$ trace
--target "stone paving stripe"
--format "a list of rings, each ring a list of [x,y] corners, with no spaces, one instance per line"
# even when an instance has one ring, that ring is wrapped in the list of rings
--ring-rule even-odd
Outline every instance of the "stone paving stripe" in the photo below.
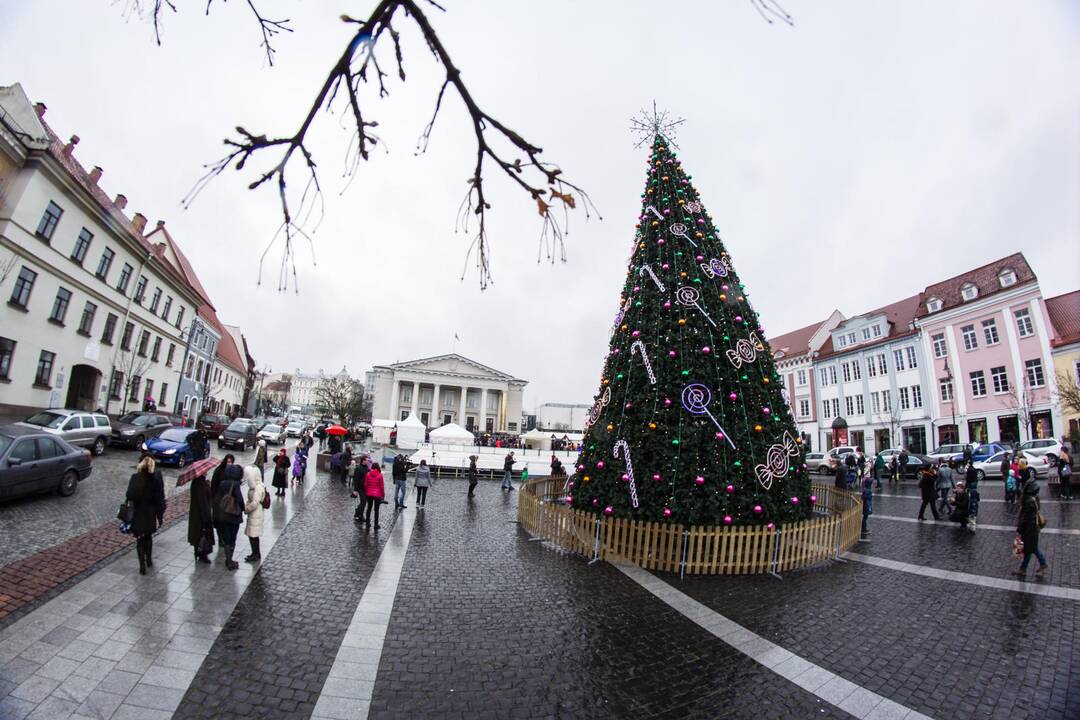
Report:
[[[1011,580],[916,565],[899,561],[856,553],[846,552],[840,556],[844,559],[908,573],[995,589],[1005,590],[1070,600],[1080,600],[1080,589],[1016,580]]]
[[[764,666],[836,707],[856,717],[866,719],[895,717],[904,720],[931,720],[928,716],[874,693],[792,653],[734,622],[678,590],[656,576],[636,566],[614,565],[617,569],[662,601],[727,644]]]
[[[950,525],[955,524],[949,520],[934,521],[931,517],[924,521],[921,521],[914,517],[909,517],[886,515],[882,515],[875,513],[870,516],[875,519],[921,524],[924,523],[934,524],[934,523]],[[1042,534],[1071,535],[1080,536],[1080,530],[1076,529],[1046,527],[1039,532]],[[1017,527],[992,524],[987,524],[975,522],[976,530],[988,530],[1003,531],[1015,533]]]
[[[382,551],[346,632],[311,716],[312,720],[362,720],[368,717],[370,701],[373,694],[382,649],[413,529],[416,512],[401,513]]]

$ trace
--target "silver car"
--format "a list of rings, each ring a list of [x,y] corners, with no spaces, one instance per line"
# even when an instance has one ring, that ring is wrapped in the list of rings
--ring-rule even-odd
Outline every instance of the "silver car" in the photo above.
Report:
[[[1036,439],[1023,442],[1020,446],[1020,450],[1031,456],[1041,457],[1047,455],[1049,464],[1056,465],[1059,456],[1061,451],[1062,445],[1057,439]]]
[[[108,444],[112,428],[108,417],[104,414],[68,409],[47,409],[39,412],[23,421],[15,424],[36,429],[60,437],[68,443],[75,446],[89,448],[94,455],[100,455]]]
[[[825,453],[817,452],[808,452],[805,457],[805,461],[808,472],[816,472],[820,474],[830,474],[832,471],[831,461],[826,457]]]
[[[984,460],[973,462],[979,480],[988,479],[1002,480],[1001,465],[1006,452],[998,452]],[[1029,467],[1034,471],[1036,478],[1043,478],[1047,476],[1050,466],[1046,457],[1035,456],[1026,451],[1021,451],[1022,456],[1027,459]]]

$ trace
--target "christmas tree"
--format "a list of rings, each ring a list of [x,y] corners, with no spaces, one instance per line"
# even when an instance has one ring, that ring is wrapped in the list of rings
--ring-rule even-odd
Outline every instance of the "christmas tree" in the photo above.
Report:
[[[810,482],[798,434],[764,334],[731,259],[696,190],[663,133],[656,127],[634,245],[596,400],[588,418],[583,450],[568,486],[572,507],[619,517],[703,525],[782,525],[807,518],[811,512]]]

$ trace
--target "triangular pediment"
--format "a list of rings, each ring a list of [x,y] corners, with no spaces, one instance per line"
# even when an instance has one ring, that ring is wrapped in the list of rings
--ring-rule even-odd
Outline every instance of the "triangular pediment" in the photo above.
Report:
[[[458,354],[452,353],[433,357],[401,362],[390,365],[393,370],[443,373],[478,378],[507,381],[517,380],[513,376],[494,369]]]

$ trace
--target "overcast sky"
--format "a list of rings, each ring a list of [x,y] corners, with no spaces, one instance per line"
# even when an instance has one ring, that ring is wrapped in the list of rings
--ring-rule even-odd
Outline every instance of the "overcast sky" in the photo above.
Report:
[[[306,248],[298,257],[299,295],[275,291],[280,247],[272,248],[258,288],[258,258],[280,220],[273,191],[246,191],[251,175],[232,172],[215,180],[190,211],[179,203],[235,125],[272,135],[292,133],[350,34],[338,15],[367,16],[375,0],[262,0],[264,15],[291,18],[295,33],[277,39],[277,63],[268,68],[245,2],[214,3],[207,18],[203,2],[179,1],[180,13],[166,17],[160,49],[148,23],[125,16],[123,0],[8,0],[0,5],[1,84],[21,82],[60,137],[81,136],[76,155],[86,167],[101,165],[105,191],[129,196],[128,210],[163,220],[189,256],[225,322],[240,325],[261,368],[351,370],[449,352],[456,331],[459,353],[529,381],[524,403],[592,402],[643,191],[646,149],[635,149],[628,119],[652,100],[687,119],[677,137],[681,157],[722,234],[767,332],[773,336],[824,318],[834,307],[851,316],[918,292],[927,285],[1021,249],[1050,297],[1080,286],[1080,11],[1076,2],[786,0],[797,26],[766,25],[746,0],[721,2],[444,0],[448,11],[428,14],[480,105],[534,143],[573,180],[589,189],[605,220],[572,214],[566,264],[537,263],[539,224],[534,204],[492,172],[488,176],[494,285],[481,293],[475,269],[460,280],[467,242],[453,226],[476,148],[461,103],[451,96],[445,104],[426,156],[414,156],[415,142],[432,109],[440,72],[412,25],[399,17],[409,78],[381,102],[370,90],[364,100],[391,152],[376,153],[346,190],[341,172],[348,133],[334,116],[319,115],[314,144],[325,193],[325,217],[315,236],[314,265]],[[277,160],[268,155],[250,163],[260,169]]]

